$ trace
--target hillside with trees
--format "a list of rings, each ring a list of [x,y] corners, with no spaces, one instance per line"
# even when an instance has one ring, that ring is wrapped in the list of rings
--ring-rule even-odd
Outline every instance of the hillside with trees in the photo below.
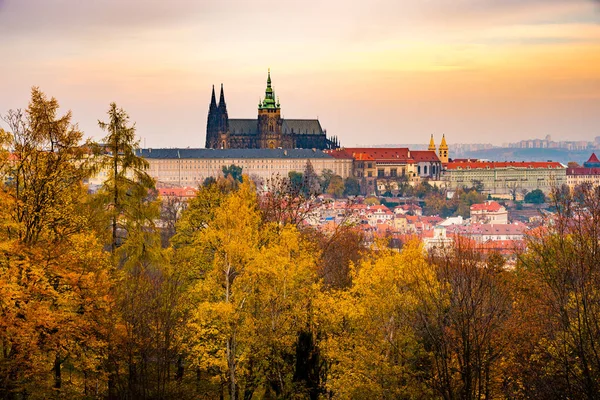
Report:
[[[471,241],[456,239],[452,245],[426,254],[420,242],[408,241],[399,252],[382,240],[369,247],[353,224],[341,224],[332,231],[320,232],[302,223],[314,188],[324,182],[307,170],[271,183],[269,192],[261,194],[236,165],[224,169],[222,178],[206,181],[187,205],[173,214],[164,211],[169,203],[158,196],[144,160],[134,155],[137,144],[135,126],[125,111],[113,103],[100,127],[107,133],[102,145],[84,140],[70,112],[62,112],[57,101],[34,87],[28,108],[4,114],[5,129],[0,131],[0,396],[7,399],[478,399],[600,398],[600,225],[600,188],[583,187],[574,193],[557,187],[549,199],[557,210],[552,223],[531,233],[514,269],[506,269],[501,255],[484,251]],[[439,193],[432,193],[425,207],[437,212],[461,215],[464,207],[479,201],[476,192],[460,193],[450,206],[443,206]],[[356,190],[356,183],[331,177],[324,189],[336,197]],[[107,178],[97,193],[89,193],[85,181],[102,170]]]

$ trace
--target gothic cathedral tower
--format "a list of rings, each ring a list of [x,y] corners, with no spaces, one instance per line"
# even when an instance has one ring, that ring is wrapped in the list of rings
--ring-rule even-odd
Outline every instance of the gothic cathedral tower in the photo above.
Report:
[[[280,106],[279,101],[275,99],[275,94],[272,88],[271,83],[270,70],[269,70],[264,100],[258,106],[258,138],[257,148],[293,148],[293,144],[290,146],[282,135],[282,121],[280,113]]]
[[[220,100],[217,106],[214,87],[213,85],[210,107],[208,115],[206,141],[205,148],[229,148],[229,123],[228,116],[224,94],[223,85],[221,85]]]

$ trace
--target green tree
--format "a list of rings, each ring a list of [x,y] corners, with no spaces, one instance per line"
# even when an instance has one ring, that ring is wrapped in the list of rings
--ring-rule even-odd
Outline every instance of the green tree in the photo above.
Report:
[[[347,196],[356,196],[360,195],[360,186],[359,182],[356,178],[352,177],[347,177],[344,181],[344,195]]]
[[[524,198],[525,203],[540,204],[545,203],[546,199],[546,197],[542,190],[538,189],[536,189],[526,194]]]
[[[243,167],[232,164],[229,167],[223,166],[222,169],[224,177],[226,178],[230,175],[234,180],[238,182],[242,182],[242,173]]]
[[[288,173],[288,177],[290,181],[291,186],[296,190],[301,190],[303,186],[304,182],[304,178],[302,172],[291,171]]]
[[[130,221],[139,220],[139,213],[149,190],[154,188],[154,181],[146,172],[149,166],[146,160],[135,154],[140,142],[135,138],[135,125],[130,125],[127,113],[122,109],[117,107],[116,103],[111,103],[108,110],[109,122],[98,121],[101,129],[107,132],[107,136],[103,138],[103,147],[100,154],[101,160],[98,165],[100,170],[106,171],[107,178],[103,184],[100,196],[110,215],[111,225],[111,235],[110,244],[113,254],[124,239],[127,232],[122,221]],[[145,218],[148,223],[152,222],[149,218]]]

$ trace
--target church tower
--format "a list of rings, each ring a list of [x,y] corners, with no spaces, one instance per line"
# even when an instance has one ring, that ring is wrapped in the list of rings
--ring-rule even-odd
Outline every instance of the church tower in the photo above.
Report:
[[[224,94],[223,84],[221,84],[220,98],[218,106],[218,139],[219,141],[216,148],[226,149],[230,147],[229,134],[229,122],[226,104]]]
[[[448,146],[445,139],[445,135],[443,135],[439,149],[438,156],[443,165],[444,164],[448,163],[449,158],[448,155]]]
[[[218,107],[216,101],[215,90],[213,84],[212,93],[207,122],[206,139],[205,148],[217,148],[219,133],[219,122]]]
[[[434,140],[433,133],[431,136],[429,145],[428,150],[431,151],[436,151],[436,148]]]
[[[271,85],[270,69],[268,72],[267,86],[264,99],[258,106],[258,139],[257,148],[277,148],[281,147],[288,148],[294,148],[293,143],[289,143],[290,140],[286,140],[282,135],[282,126],[283,122],[280,113],[280,105],[278,99],[276,100],[274,91]]]

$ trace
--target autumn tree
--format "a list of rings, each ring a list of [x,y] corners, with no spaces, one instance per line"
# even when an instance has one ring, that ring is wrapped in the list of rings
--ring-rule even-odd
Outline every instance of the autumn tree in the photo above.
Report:
[[[330,363],[327,384],[329,397],[361,399],[380,398],[405,398],[432,397],[433,393],[426,383],[420,365],[425,354],[413,329],[419,303],[418,292],[413,290],[418,280],[430,282],[431,287],[435,285],[435,277],[418,244],[410,243],[401,254],[391,250],[383,250],[357,264],[353,274],[352,287],[347,291],[330,293],[325,291],[320,299],[320,314],[323,319],[320,323],[328,334],[324,344],[325,354]]]
[[[431,355],[428,367],[432,386],[443,399],[474,399],[495,397],[500,393],[502,372],[499,366],[500,358],[507,344],[504,329],[511,311],[511,293],[509,289],[507,274],[495,257],[488,258],[470,240],[458,238],[452,247],[440,249],[432,253],[430,260],[436,280],[421,280],[417,286],[420,303],[418,310],[419,318],[415,326],[426,351]]]
[[[196,289],[198,305],[191,326],[195,330],[194,361],[202,371],[215,371],[213,376],[217,381],[226,382],[230,398],[251,398],[256,390],[271,392],[278,397],[292,393],[293,364],[286,361],[293,356],[296,331],[307,323],[307,302],[311,299],[314,269],[311,252],[305,251],[299,233],[290,224],[284,227],[268,222],[263,225],[255,190],[248,181],[244,181],[237,190],[225,195],[209,220],[194,235],[203,264],[199,270],[200,277]]]
[[[531,234],[527,242],[527,250],[520,258],[517,272],[528,279],[522,285],[529,308],[533,306],[540,313],[534,321],[543,328],[534,331],[538,334],[532,337],[533,345],[522,349],[517,360],[527,359],[539,361],[535,365],[537,370],[532,371],[531,365],[522,364],[522,370],[527,371],[523,384],[531,390],[525,395],[545,397],[586,398],[590,399],[600,397],[600,360],[598,349],[600,338],[600,258],[600,228],[597,222],[600,217],[600,189],[584,184],[573,194],[566,188],[554,188],[550,197],[557,214],[547,226]],[[528,310],[519,310],[524,313]]]
[[[33,88],[28,110],[10,111],[4,119],[10,130],[10,134],[0,130],[0,174],[3,178],[0,188],[0,249],[2,253],[0,268],[0,398],[46,398],[56,396],[67,398],[101,395],[104,379],[99,371],[103,362],[110,283],[107,260],[102,253],[102,243],[95,237],[90,216],[91,207],[83,182],[91,173],[88,146],[83,146],[81,132],[71,122],[71,112],[60,116],[58,102],[53,98],[48,99],[38,88]],[[62,378],[65,365],[72,372],[68,383]]]
[[[329,185],[328,183],[326,193],[338,198],[342,197],[342,196],[344,192],[344,181],[342,177],[338,175],[333,175],[329,180]]]

